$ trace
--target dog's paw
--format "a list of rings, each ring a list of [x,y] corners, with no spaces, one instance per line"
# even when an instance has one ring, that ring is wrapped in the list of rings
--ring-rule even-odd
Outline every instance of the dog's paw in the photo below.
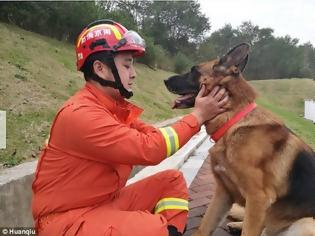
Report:
[[[228,218],[236,221],[242,221],[244,218],[245,212],[244,208],[237,204],[233,204],[231,209],[228,214]]]
[[[240,235],[242,230],[243,222],[229,222],[231,223],[227,223],[227,227],[228,227],[230,233],[234,235]]]

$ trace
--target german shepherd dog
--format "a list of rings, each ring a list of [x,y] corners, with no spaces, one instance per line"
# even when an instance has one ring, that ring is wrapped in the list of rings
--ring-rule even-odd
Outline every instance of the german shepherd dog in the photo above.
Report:
[[[312,149],[287,128],[282,122],[269,111],[257,106],[247,113],[224,133],[210,150],[212,168],[217,184],[216,192],[204,216],[200,226],[194,236],[206,236],[211,235],[231,208],[233,202],[245,207],[241,236],[315,236],[315,155]],[[230,98],[225,111],[213,119],[205,123],[207,133],[211,135],[246,107],[255,104],[256,94],[254,89],[247,83],[242,74],[247,63],[250,45],[243,43],[232,49],[223,57],[202,63],[192,67],[191,71],[185,74],[172,76],[165,81],[167,89],[174,94],[181,95],[176,101],[174,108],[187,108],[192,107],[201,85],[205,85],[208,92],[218,85],[223,87],[229,92]]]

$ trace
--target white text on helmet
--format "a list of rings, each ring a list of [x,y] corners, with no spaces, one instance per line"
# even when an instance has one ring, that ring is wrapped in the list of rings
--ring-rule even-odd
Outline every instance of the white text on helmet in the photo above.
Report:
[[[93,38],[107,35],[111,35],[112,33],[110,29],[102,29],[100,30],[96,30],[88,33],[86,36],[82,37],[81,41],[80,43],[82,44],[86,42],[86,40],[88,40],[93,39]]]

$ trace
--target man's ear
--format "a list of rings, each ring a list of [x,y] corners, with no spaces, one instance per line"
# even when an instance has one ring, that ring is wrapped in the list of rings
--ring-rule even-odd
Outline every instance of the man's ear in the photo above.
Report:
[[[98,76],[104,79],[107,78],[112,77],[110,76],[111,74],[111,70],[107,67],[109,66],[104,65],[101,61],[97,60],[96,59],[93,63],[93,72]]]
[[[218,65],[218,66],[223,67],[226,69],[232,66],[236,66],[240,71],[243,71],[248,61],[248,56],[250,49],[250,45],[247,43],[242,43],[232,48],[227,54],[220,58]]]
[[[101,74],[103,70],[103,66],[102,64],[99,60],[95,60],[93,63],[93,70],[95,74],[96,72],[97,76],[100,72]]]

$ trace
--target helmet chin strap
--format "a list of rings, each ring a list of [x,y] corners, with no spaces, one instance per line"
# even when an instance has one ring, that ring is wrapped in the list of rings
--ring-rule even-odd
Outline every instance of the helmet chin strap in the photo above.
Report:
[[[112,73],[116,82],[112,81],[105,80],[99,77],[98,75],[94,74],[92,78],[94,80],[98,82],[103,86],[107,86],[112,87],[119,90],[121,96],[127,99],[131,98],[133,96],[133,92],[128,91],[123,85],[116,66],[113,55],[108,59],[110,59],[109,61]]]

